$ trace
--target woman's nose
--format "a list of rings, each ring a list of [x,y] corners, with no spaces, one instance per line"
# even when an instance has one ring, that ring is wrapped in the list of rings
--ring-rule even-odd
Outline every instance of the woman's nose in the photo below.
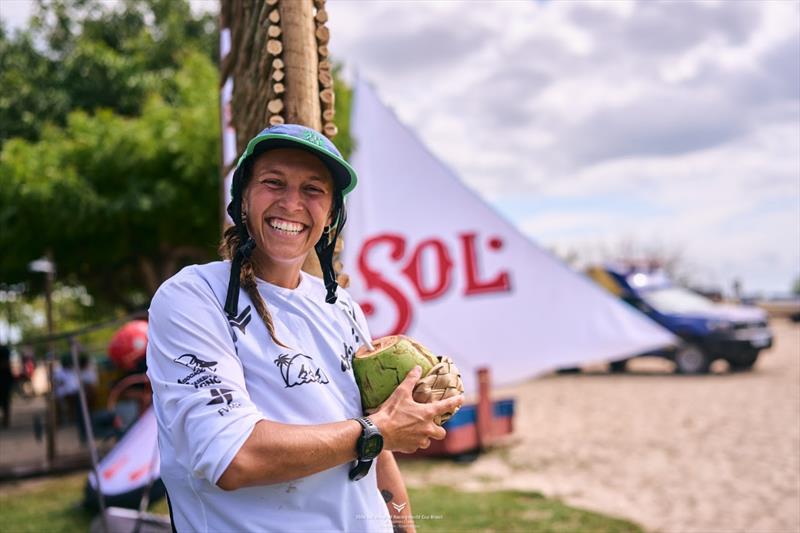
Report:
[[[291,187],[284,188],[284,191],[280,198],[279,203],[281,206],[288,210],[296,210],[302,206],[302,196],[299,188]]]

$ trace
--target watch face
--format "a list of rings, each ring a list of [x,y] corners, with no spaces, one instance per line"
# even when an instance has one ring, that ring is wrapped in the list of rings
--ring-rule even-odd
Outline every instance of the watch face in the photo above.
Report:
[[[379,435],[374,435],[366,440],[364,448],[364,455],[368,457],[373,457],[377,456],[380,452],[382,448],[382,437]]]
[[[383,437],[379,434],[373,434],[365,438],[362,445],[361,450],[360,459],[365,460],[374,459],[381,452],[383,445]]]

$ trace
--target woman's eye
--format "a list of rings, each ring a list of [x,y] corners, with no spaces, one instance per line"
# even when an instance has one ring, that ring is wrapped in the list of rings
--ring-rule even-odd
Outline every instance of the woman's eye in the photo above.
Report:
[[[306,189],[309,193],[316,194],[324,194],[325,191],[317,187],[307,187]]]
[[[261,183],[267,185],[267,186],[272,188],[279,187],[282,185],[281,181],[276,179],[266,179],[261,181]]]

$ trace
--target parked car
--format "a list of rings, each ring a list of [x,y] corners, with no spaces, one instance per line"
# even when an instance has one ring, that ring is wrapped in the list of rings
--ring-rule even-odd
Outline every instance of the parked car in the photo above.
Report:
[[[700,374],[708,372],[713,361],[720,359],[727,360],[732,371],[743,371],[752,369],[761,351],[772,346],[773,336],[768,326],[767,315],[764,310],[751,306],[718,303],[676,284],[662,271],[611,265],[591,267],[587,272],[589,277],[682,339],[681,343],[675,349],[639,354],[667,357],[675,362],[677,372],[685,374]],[[611,363],[611,371],[624,371],[627,359]]]

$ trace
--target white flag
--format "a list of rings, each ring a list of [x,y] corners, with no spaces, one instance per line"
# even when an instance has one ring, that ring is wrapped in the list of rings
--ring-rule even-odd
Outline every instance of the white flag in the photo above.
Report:
[[[676,342],[671,333],[611,295],[534,244],[467,187],[423,146],[417,137],[384,106],[366,83],[358,82],[355,93],[351,129],[357,148],[351,160],[359,175],[359,185],[349,197],[343,262],[352,282],[349,290],[365,311],[373,337],[401,333],[412,336],[440,355],[450,355],[460,367],[468,392],[473,392],[475,368],[489,366],[495,383],[507,383],[531,377],[542,371],[594,361],[620,359]]]

